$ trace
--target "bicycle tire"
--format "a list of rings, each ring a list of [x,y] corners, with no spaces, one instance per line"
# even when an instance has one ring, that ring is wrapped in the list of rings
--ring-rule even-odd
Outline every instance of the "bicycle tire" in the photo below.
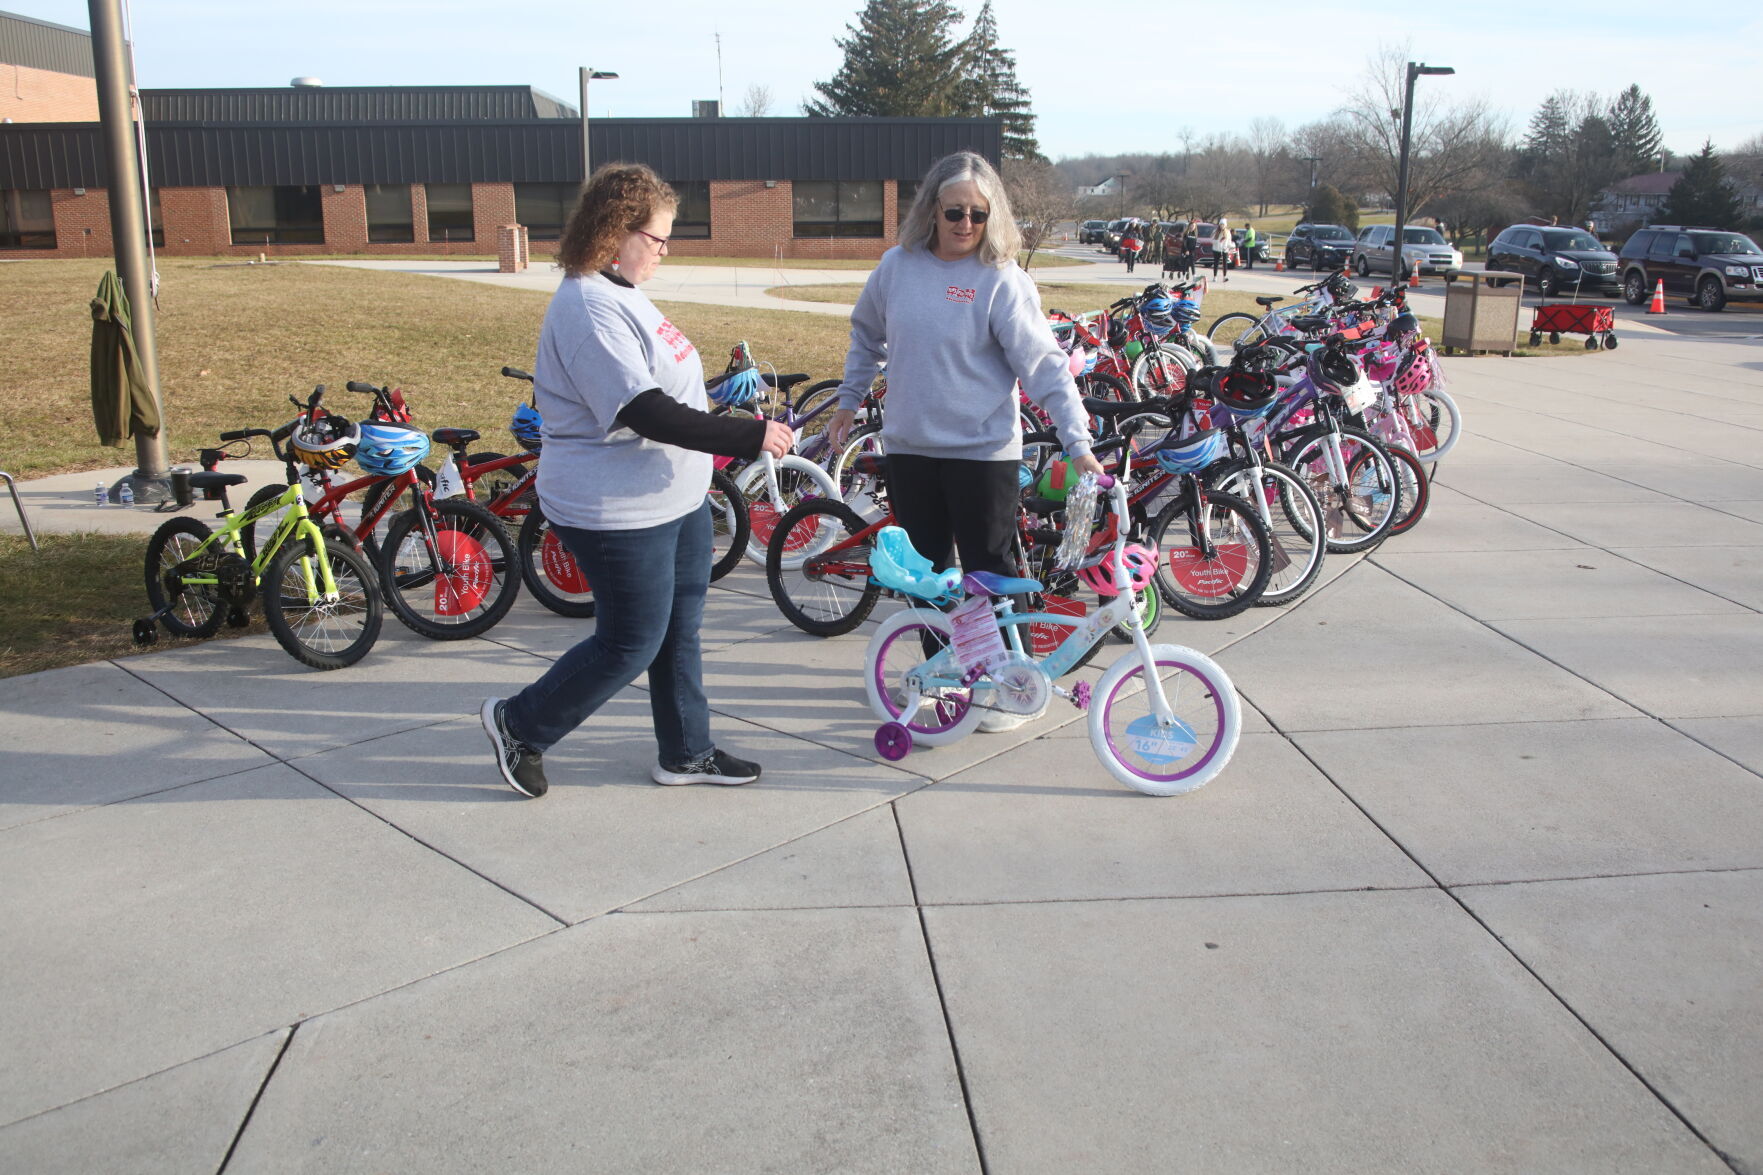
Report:
[[[1210,490],[1205,493],[1205,525],[1214,553],[1206,557],[1199,544],[1197,527],[1201,519],[1191,493],[1185,492],[1167,504],[1151,524],[1150,537],[1160,551],[1154,581],[1165,602],[1180,612],[1195,619],[1214,620],[1232,617],[1252,606],[1263,595],[1271,569],[1268,534],[1253,506],[1235,495]]]
[[[1218,777],[1233,756],[1241,735],[1241,703],[1228,676],[1214,660],[1192,649],[1174,645],[1156,645],[1151,648],[1152,661],[1176,723],[1166,728],[1157,724],[1144,683],[1145,666],[1136,652],[1125,654],[1104,672],[1093,692],[1087,722],[1092,747],[1099,761],[1119,783],[1147,795],[1168,796],[1191,792]]]
[[[796,505],[778,524],[768,548],[766,575],[771,594],[785,618],[802,631],[824,638],[839,635],[855,630],[872,612],[881,590],[868,573],[871,545],[867,540],[849,547],[841,545],[869,526],[848,504],[832,499],[813,499]],[[785,568],[783,556],[791,536],[805,526],[816,532],[794,543],[798,549],[806,547],[816,551],[794,568]]]
[[[721,470],[713,470],[710,488],[707,495],[712,517],[712,564],[709,581],[714,582],[726,576],[741,560],[750,532],[750,521],[747,502],[730,477]],[[527,566],[523,551],[522,568],[524,578]]]
[[[1152,585],[1138,592],[1140,620],[1147,639],[1156,632],[1161,622],[1163,609],[1161,595]],[[1115,640],[1127,643],[1132,643],[1131,629],[1123,622],[1114,626],[1110,631],[1111,635]]]
[[[213,534],[211,527],[193,518],[172,518],[160,525],[149,540],[145,556],[145,582],[149,603],[167,631],[179,636],[194,638],[209,638],[218,631],[225,617],[226,607],[217,587],[207,585],[185,586],[180,582],[168,583],[174,568],[190,559]],[[218,562],[221,551],[212,548],[202,556],[204,564],[212,565]]]
[[[1233,461],[1209,470],[1209,484],[1249,501],[1256,509],[1268,531],[1270,546],[1270,572],[1268,582],[1255,606],[1279,606],[1301,597],[1319,577],[1327,552],[1321,506],[1308,484],[1283,464]],[[1261,481],[1260,499],[1253,497],[1257,470]],[[1279,502],[1279,511],[1273,511],[1271,498]]]
[[[1139,398],[1134,389],[1127,381],[1114,374],[1102,372],[1093,372],[1077,377],[1078,389],[1081,395],[1124,403],[1135,402]]]
[[[847,504],[866,499],[876,502],[885,497],[885,474],[860,473],[853,469],[853,462],[860,456],[885,457],[885,447],[881,437],[879,425],[861,425],[851,431],[830,472],[840,499]]]
[[[748,541],[744,549],[747,557],[761,567],[766,565],[771,536],[782,516],[801,501],[818,497],[838,499],[837,489],[831,477],[825,470],[793,452],[776,461],[780,503],[769,500],[763,461],[753,463],[736,478],[736,485],[748,504],[750,525]],[[806,557],[795,553],[788,553],[786,560]]]
[[[1184,347],[1164,342],[1154,347],[1147,347],[1133,362],[1131,369],[1131,382],[1137,398],[1143,400],[1160,399],[1182,394],[1186,389],[1189,377],[1200,365],[1198,359]]]
[[[905,711],[909,696],[904,685],[904,674],[925,660],[923,641],[926,636],[946,646],[937,657],[953,656],[947,647],[953,628],[947,616],[933,609],[913,607],[893,614],[883,621],[867,647],[865,657],[865,690],[872,712],[881,722],[898,722],[909,730],[915,742],[934,747],[953,743],[973,730],[982,718],[982,709],[973,704],[972,687],[945,687],[938,697],[922,698],[911,714]]]
[[[1422,422],[1431,434],[1433,443],[1429,446],[1423,445],[1417,455],[1423,463],[1431,464],[1440,460],[1451,452],[1461,435],[1462,419],[1460,409],[1449,393],[1438,387],[1428,387],[1419,394],[1416,415],[1410,417],[1411,428]]]
[[[1265,332],[1260,329],[1260,319],[1254,315],[1243,312],[1233,312],[1221,316],[1213,322],[1207,333],[1207,338],[1216,348],[1228,347],[1234,351],[1240,345],[1251,345],[1265,337]]]
[[[458,640],[480,635],[498,623],[512,606],[520,587],[519,562],[515,547],[500,522],[483,507],[461,498],[433,500],[432,505],[440,549],[432,552],[420,523],[422,506],[398,514],[389,526],[379,554],[379,570],[387,601],[396,617],[414,632],[434,640]],[[452,571],[436,566],[437,554]]]
[[[1358,426],[1342,426],[1343,460],[1351,479],[1343,487],[1334,485],[1321,449],[1329,430],[1325,424],[1300,430],[1282,453],[1282,461],[1308,483],[1321,505],[1328,548],[1331,553],[1366,553],[1383,542],[1400,511],[1400,485],[1386,447]],[[1357,459],[1360,448],[1368,448],[1377,454],[1362,462]]]
[[[1385,450],[1402,484],[1401,505],[1388,533],[1392,536],[1403,534],[1414,528],[1425,514],[1430,502],[1430,482],[1425,465],[1408,448],[1398,445],[1387,445]],[[1362,453],[1355,459],[1360,461],[1369,460],[1369,454]]]
[[[284,543],[269,560],[262,582],[263,609],[269,629],[279,644],[296,660],[314,669],[333,670],[356,664],[371,650],[381,633],[384,607],[380,582],[366,557],[352,548],[327,542],[324,548],[338,591],[338,600],[330,605],[310,597],[298,561],[316,556],[311,540],[296,538]]]
[[[595,614],[595,603],[590,585],[572,555],[552,529],[540,505],[536,502],[523,520],[516,541],[521,574],[528,590],[541,605],[559,615],[571,618],[589,618]]]

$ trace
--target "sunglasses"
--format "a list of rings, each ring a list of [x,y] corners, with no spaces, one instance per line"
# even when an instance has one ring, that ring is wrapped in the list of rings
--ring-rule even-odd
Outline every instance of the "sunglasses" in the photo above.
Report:
[[[985,210],[976,208],[966,209],[959,207],[950,207],[942,210],[943,218],[950,223],[959,223],[964,219],[968,219],[976,226],[984,225],[989,218],[989,212]]]

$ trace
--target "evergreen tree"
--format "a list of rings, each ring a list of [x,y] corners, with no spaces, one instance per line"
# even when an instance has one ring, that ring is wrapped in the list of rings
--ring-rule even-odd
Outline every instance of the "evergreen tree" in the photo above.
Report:
[[[968,97],[960,70],[965,57],[964,43],[952,40],[951,29],[960,22],[960,14],[947,0],[868,0],[855,26],[847,26],[848,36],[836,42],[846,55],[833,79],[814,84],[819,97],[805,99],[802,109],[810,116],[941,117],[965,114]]]
[[[1007,159],[1041,159],[1034,131],[1035,120],[1028,91],[1017,79],[1014,53],[1000,46],[991,0],[984,0],[969,35],[963,43],[966,75],[964,81],[965,113],[979,117],[999,117],[1003,122],[1002,156]]]
[[[1316,186],[1305,218],[1312,223],[1340,225],[1356,232],[1359,227],[1358,209],[1355,203],[1346,199],[1340,191],[1332,185],[1324,183]]]
[[[1703,226],[1725,229],[1738,228],[1744,215],[1743,203],[1725,176],[1724,169],[1709,141],[1697,156],[1690,159],[1682,175],[1670,190],[1657,216],[1662,223]]]
[[[1610,104],[1607,119],[1616,151],[1630,175],[1652,170],[1661,145],[1662,137],[1649,97],[1635,84],[1631,84]]]
[[[1566,146],[1571,130],[1570,106],[1573,102],[1573,94],[1565,91],[1556,91],[1548,96],[1533,116],[1526,134],[1520,145],[1516,167],[1521,178],[1533,181],[1547,171],[1552,161],[1560,156]]]

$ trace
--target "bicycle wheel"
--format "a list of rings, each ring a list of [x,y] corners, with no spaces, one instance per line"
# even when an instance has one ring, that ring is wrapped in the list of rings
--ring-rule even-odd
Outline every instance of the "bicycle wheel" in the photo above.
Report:
[[[1134,360],[1131,370],[1131,382],[1138,399],[1164,398],[1180,394],[1186,389],[1189,376],[1199,365],[1199,360],[1184,348],[1167,343],[1147,348]]]
[[[497,623],[511,608],[520,586],[516,549],[501,524],[481,506],[460,498],[433,500],[428,515],[423,506],[397,514],[389,527],[379,555],[379,570],[391,609],[401,622],[419,634],[436,640],[455,640],[479,635]],[[425,516],[433,519],[433,539],[422,524]]]
[[[1077,377],[1078,389],[1081,395],[1119,402],[1131,402],[1138,398],[1132,386],[1125,380],[1116,375],[1100,372],[1093,372]]]
[[[1228,348],[1232,350],[1241,345],[1251,345],[1266,337],[1260,327],[1260,320],[1255,316],[1241,311],[1223,315],[1214,321],[1207,333],[1208,338],[1215,348]]]
[[[380,584],[365,556],[346,546],[325,542],[325,553],[337,590],[334,601],[321,598],[322,584],[312,541],[296,538],[285,543],[269,560],[262,582],[263,608],[270,632],[292,657],[311,668],[328,670],[356,664],[376,643],[384,621]]]
[[[1454,399],[1441,388],[1434,386],[1423,390],[1417,397],[1406,397],[1402,410],[1408,415],[1410,427],[1415,433],[1421,462],[1429,464],[1440,460],[1452,450],[1459,439],[1461,427],[1461,412]]]
[[[1210,484],[1251,502],[1268,531],[1270,570],[1267,584],[1256,606],[1280,606],[1302,596],[1319,575],[1327,549],[1320,505],[1310,487],[1290,469],[1275,462],[1258,468],[1246,463],[1233,463],[1219,468]]]
[[[1341,454],[1349,479],[1338,485],[1330,472],[1326,449],[1328,428],[1305,429],[1288,447],[1284,460],[1311,488],[1321,505],[1324,531],[1330,553],[1362,553],[1374,549],[1387,535],[1399,514],[1401,485],[1386,449],[1367,433],[1354,426],[1342,426]]]
[[[1152,646],[1152,662],[1172,714],[1169,723],[1158,722],[1146,684],[1146,667],[1136,652],[1124,655],[1105,672],[1092,693],[1087,725],[1093,749],[1103,766],[1123,785],[1149,795],[1168,796],[1193,791],[1215,778],[1229,762],[1240,740],[1242,707],[1229,678],[1215,661],[1192,649],[1174,645]]]
[[[540,506],[536,502],[523,521],[517,539],[517,546],[521,575],[529,591],[543,606],[557,614],[573,618],[585,618],[594,616],[595,604],[587,578],[558,535],[553,531]]]
[[[878,425],[864,425],[853,429],[831,470],[832,479],[837,487],[840,500],[862,511],[873,505],[879,506],[886,493],[885,475],[870,468],[886,454]],[[874,461],[858,462],[862,457],[874,458]]]
[[[1171,501],[1151,523],[1150,536],[1160,552],[1154,581],[1164,600],[1177,610],[1193,618],[1213,620],[1234,616],[1256,603],[1265,590],[1271,570],[1268,534],[1253,506],[1232,494],[1207,490],[1204,510],[1198,510],[1190,492]]]
[[[953,743],[973,730],[983,714],[972,702],[972,688],[952,685],[936,687],[934,696],[927,697],[908,678],[921,666],[953,678],[958,677],[949,643],[953,626],[946,615],[932,609],[913,607],[887,617],[871,640],[865,654],[865,690],[872,711],[881,722],[898,722],[906,726],[915,741],[932,747]],[[942,646],[927,662],[925,644]]]
[[[1389,535],[1400,535],[1412,529],[1426,512],[1430,501],[1430,486],[1426,468],[1416,456],[1406,448],[1399,445],[1387,445],[1386,450],[1402,488],[1400,498],[1401,504],[1389,531]],[[1369,453],[1360,453],[1354,461],[1363,462],[1371,460]],[[1350,469],[1350,480],[1359,481],[1357,469]]]
[[[1148,639],[1159,627],[1162,616],[1161,594],[1152,587],[1137,593],[1139,618]],[[1132,643],[1131,629],[1123,623],[1115,625],[1111,630],[1111,634],[1117,641]]]
[[[766,571],[768,586],[784,617],[801,630],[816,636],[828,637],[850,632],[871,614],[881,589],[870,579],[870,540],[853,540],[868,525],[845,503],[832,499],[813,499],[797,505],[779,523],[769,544]],[[815,552],[793,568],[784,567],[784,553],[791,549],[811,549]]]
[[[778,498],[772,499],[764,461],[756,462],[741,473],[735,482],[749,506],[750,531],[745,550],[747,557],[761,567],[766,566],[771,536],[782,516],[801,501],[813,498],[838,498],[837,488],[828,472],[799,455],[789,454],[776,461]],[[786,567],[805,557],[808,552],[791,548],[784,555]]]
[[[225,616],[225,602],[216,585],[184,585],[175,569],[195,557],[196,562],[190,570],[213,575],[224,552],[215,543],[197,557],[197,550],[213,535],[210,527],[192,518],[174,518],[165,522],[155,531],[146,548],[145,563],[146,592],[151,606],[169,632],[183,637],[206,638],[217,632]]]
[[[711,582],[715,582],[729,573],[739,562],[748,539],[750,523],[746,501],[731,479],[720,470],[713,470],[711,486],[708,495],[713,525]],[[523,553],[523,574],[526,566]]]

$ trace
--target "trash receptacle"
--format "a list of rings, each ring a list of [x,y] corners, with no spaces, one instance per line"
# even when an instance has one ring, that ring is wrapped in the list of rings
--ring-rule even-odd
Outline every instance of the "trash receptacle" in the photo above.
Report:
[[[1516,345],[1517,325],[1524,282],[1523,274],[1497,271],[1477,273],[1454,270],[1446,274],[1446,306],[1441,344],[1447,354],[1460,350],[1467,353],[1494,352],[1511,355]]]

